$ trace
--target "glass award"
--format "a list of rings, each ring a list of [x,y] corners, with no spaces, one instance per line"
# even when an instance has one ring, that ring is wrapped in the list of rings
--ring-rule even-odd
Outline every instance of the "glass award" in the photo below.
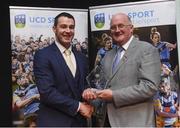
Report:
[[[95,90],[95,94],[97,90],[102,90],[108,88],[106,87],[107,85],[107,80],[105,78],[104,73],[102,69],[102,66],[100,65],[96,65],[94,69],[90,72],[86,78],[87,82],[91,89]],[[103,124],[99,122],[103,122],[106,112],[106,102],[100,99],[94,99],[96,100],[92,100],[91,99],[90,104],[94,106],[94,114],[93,112],[94,119],[97,124],[95,125],[102,127],[104,127],[100,125]]]
[[[106,81],[107,81],[104,76],[104,71],[103,73],[102,66],[100,65],[96,65],[96,67],[90,72],[86,78],[87,81],[89,86],[92,88],[94,88],[100,90],[107,88],[106,87]]]

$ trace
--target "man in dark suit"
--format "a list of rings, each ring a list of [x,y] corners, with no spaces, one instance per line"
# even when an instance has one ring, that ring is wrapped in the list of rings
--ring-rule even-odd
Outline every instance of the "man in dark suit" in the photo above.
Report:
[[[106,53],[106,54],[102,61],[102,66],[104,73],[105,77],[107,80],[107,85],[109,89],[100,90],[96,90],[95,92],[91,89],[86,89],[83,94],[83,97],[88,100],[98,98],[102,99],[107,101],[107,118],[110,124],[105,124],[114,127],[154,127],[155,125],[154,113],[153,104],[153,95],[157,92],[157,87],[160,82],[160,59],[159,54],[157,49],[149,43],[142,41],[137,40],[133,35],[133,27],[132,23],[130,19],[125,13],[119,13],[112,16],[110,27],[111,34],[114,41],[117,45],[117,47]],[[117,58],[119,58],[119,62],[117,62]]]
[[[77,50],[72,49],[71,42],[74,36],[75,26],[75,19],[71,14],[63,12],[55,17],[53,29],[56,39],[54,43],[47,47],[36,52],[34,59],[34,71],[36,82],[40,95],[40,110],[38,111],[37,126],[47,126],[45,127],[52,126],[75,127],[80,127],[87,126],[87,122],[86,119],[91,117],[93,111],[93,107],[82,100],[81,95],[83,90],[87,88],[86,85],[85,78],[87,74],[88,70],[88,64],[87,59],[82,53],[75,51]],[[71,65],[67,57],[70,57]],[[66,55],[66,51],[69,51],[68,55]]]

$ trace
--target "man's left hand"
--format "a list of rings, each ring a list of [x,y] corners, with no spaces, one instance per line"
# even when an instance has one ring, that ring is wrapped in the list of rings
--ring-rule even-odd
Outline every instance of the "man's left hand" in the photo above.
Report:
[[[108,89],[103,89],[105,90],[97,90],[96,93],[97,97],[104,100],[111,101],[112,101],[113,96],[112,95],[112,90]]]

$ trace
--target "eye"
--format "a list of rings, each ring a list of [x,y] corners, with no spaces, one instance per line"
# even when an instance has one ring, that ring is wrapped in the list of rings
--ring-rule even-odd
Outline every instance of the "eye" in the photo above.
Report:
[[[69,26],[69,29],[74,29],[75,27],[76,26],[73,25]]]
[[[114,25],[109,28],[114,31],[115,29],[116,31],[116,26]]]
[[[131,24],[126,24],[128,25],[123,24],[119,24],[117,25],[113,25],[109,28],[113,31],[116,31],[117,27],[119,29],[124,29],[125,27],[132,26]]]
[[[123,24],[119,24],[117,25],[118,29],[125,28],[123,27],[128,26]]]
[[[68,25],[70,26],[63,24],[59,26],[61,27],[59,28],[66,29],[68,28],[72,30],[76,27],[73,25]]]

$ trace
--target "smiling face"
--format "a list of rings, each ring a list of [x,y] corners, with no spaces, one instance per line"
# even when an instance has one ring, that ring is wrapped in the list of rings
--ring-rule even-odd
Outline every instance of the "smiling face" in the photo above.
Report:
[[[56,24],[53,28],[53,30],[56,36],[56,40],[62,45],[66,48],[69,48],[71,44],[71,42],[74,36],[75,27],[75,23],[74,19],[66,17],[67,16],[62,16],[58,18],[57,25]]]
[[[122,46],[124,44],[129,40],[133,33],[133,26],[127,15],[126,15],[122,13],[118,13],[118,14],[112,16],[112,17],[110,25],[111,34],[113,39],[117,44],[118,45]]]

